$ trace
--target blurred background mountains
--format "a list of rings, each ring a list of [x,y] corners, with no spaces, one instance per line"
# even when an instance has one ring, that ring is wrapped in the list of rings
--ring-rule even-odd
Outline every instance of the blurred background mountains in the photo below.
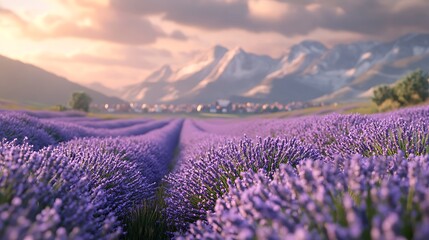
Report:
[[[200,54],[193,60],[176,69],[165,65],[137,84],[126,85],[118,89],[111,89],[103,85],[102,80],[83,86],[48,72],[38,67],[4,57],[0,57],[0,96],[6,99],[25,103],[30,102],[51,105],[66,104],[73,92],[84,91],[92,97],[94,103],[109,104],[129,102],[142,103],[166,103],[181,104],[208,103],[221,99],[227,99],[238,102],[273,103],[271,102],[287,103],[295,101],[332,103],[337,102],[366,100],[371,97],[374,87],[383,84],[392,84],[406,74],[419,68],[425,71],[429,71],[429,34],[408,34],[389,42],[358,42],[347,44],[340,44],[328,47],[317,41],[304,41],[291,47],[279,58],[275,59],[265,55],[259,55],[248,52],[240,48],[229,49],[218,45]]]

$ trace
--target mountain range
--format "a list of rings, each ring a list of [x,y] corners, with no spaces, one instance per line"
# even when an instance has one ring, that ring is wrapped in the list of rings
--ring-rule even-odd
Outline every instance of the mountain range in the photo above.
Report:
[[[2,56],[0,56],[0,99],[5,99],[14,101],[25,104],[58,105],[67,105],[73,93],[82,91],[88,94],[92,98],[94,103],[103,104],[107,103],[110,104],[124,103],[124,101],[116,97],[107,96],[101,93],[80,85],[30,64],[25,63]]]
[[[95,103],[104,104],[124,103],[124,101],[143,103],[210,103],[219,99],[229,99],[239,103],[248,101],[265,103],[274,102],[287,103],[295,101],[337,102],[362,100],[370,97],[375,86],[382,84],[392,84],[409,72],[419,68],[429,72],[429,34],[408,34],[388,42],[358,42],[346,44],[340,44],[328,47],[317,41],[303,41],[286,49],[283,55],[278,58],[251,53],[239,48],[228,49],[219,45],[199,54],[196,58],[176,69],[166,65],[155,71],[139,83],[125,86],[117,90],[113,90],[99,83],[83,86],[51,73],[33,65],[0,56],[0,99],[6,99],[25,103],[50,105],[67,104],[73,92],[84,91],[92,97]]]
[[[268,102],[317,101],[329,102],[342,101],[354,101],[371,96],[373,88],[380,84],[392,84],[406,74],[418,68],[429,71],[429,34],[408,34],[389,42],[358,42],[346,44],[340,44],[328,47],[317,41],[304,41],[290,47],[285,52],[280,58],[273,58],[269,56],[250,53],[240,48],[228,49],[221,46],[216,46],[201,54],[193,60],[176,69],[166,65],[157,70],[137,84],[128,85],[117,91],[111,90],[99,85],[97,89],[107,94],[113,94],[127,101],[147,103],[208,103],[220,99],[230,99],[236,101]]]

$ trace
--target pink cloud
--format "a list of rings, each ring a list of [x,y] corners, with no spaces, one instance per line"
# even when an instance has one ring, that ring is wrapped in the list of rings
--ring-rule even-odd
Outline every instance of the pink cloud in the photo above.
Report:
[[[164,37],[169,38],[170,36],[163,31],[160,27],[156,26],[146,18],[139,16],[116,11],[108,6],[102,7],[88,1],[80,2],[76,8],[77,1],[73,0],[61,0],[67,6],[72,6],[72,17],[66,17],[54,14],[46,14],[43,18],[41,22],[29,22],[10,10],[4,9],[0,9],[0,20],[7,20],[19,30],[23,36],[35,39],[64,38],[78,38],[96,40],[128,45],[143,45],[153,43],[160,37]],[[181,32],[176,32],[171,38],[182,40],[186,39],[186,35]],[[98,6],[98,8],[93,7]]]
[[[111,6],[121,11],[142,16],[157,14],[163,16],[167,20],[186,25],[208,30],[241,29],[253,32],[276,32],[288,37],[307,35],[319,29],[344,32],[350,32],[375,37],[391,36],[396,31],[399,36],[402,32],[421,31],[429,31],[429,5],[426,0],[393,0],[389,1],[383,0],[259,0],[173,0],[110,0]]]

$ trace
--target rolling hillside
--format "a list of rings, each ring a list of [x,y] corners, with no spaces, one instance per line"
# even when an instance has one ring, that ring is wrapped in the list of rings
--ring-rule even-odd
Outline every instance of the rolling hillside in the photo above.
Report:
[[[48,105],[59,105],[57,104],[67,105],[68,102],[73,92],[82,91],[90,95],[94,103],[104,104],[105,103],[114,104],[124,102],[118,98],[110,97],[96,91],[72,82],[64,78],[51,73],[35,66],[18,61],[2,56],[0,56],[0,99],[8,99],[22,103]]]

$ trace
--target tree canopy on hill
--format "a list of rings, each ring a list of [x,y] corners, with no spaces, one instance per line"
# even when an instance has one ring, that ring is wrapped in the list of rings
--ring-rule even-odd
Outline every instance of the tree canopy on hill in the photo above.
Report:
[[[89,111],[89,107],[92,100],[92,99],[90,96],[83,92],[75,92],[73,94],[69,104],[70,104],[70,107],[75,110],[81,110],[87,112]]]
[[[380,110],[388,110],[406,106],[414,105],[425,101],[429,96],[429,75],[421,70],[416,70],[406,76],[398,82],[392,87],[385,85],[380,86],[374,90],[374,95],[372,99],[375,103],[379,106]]]

